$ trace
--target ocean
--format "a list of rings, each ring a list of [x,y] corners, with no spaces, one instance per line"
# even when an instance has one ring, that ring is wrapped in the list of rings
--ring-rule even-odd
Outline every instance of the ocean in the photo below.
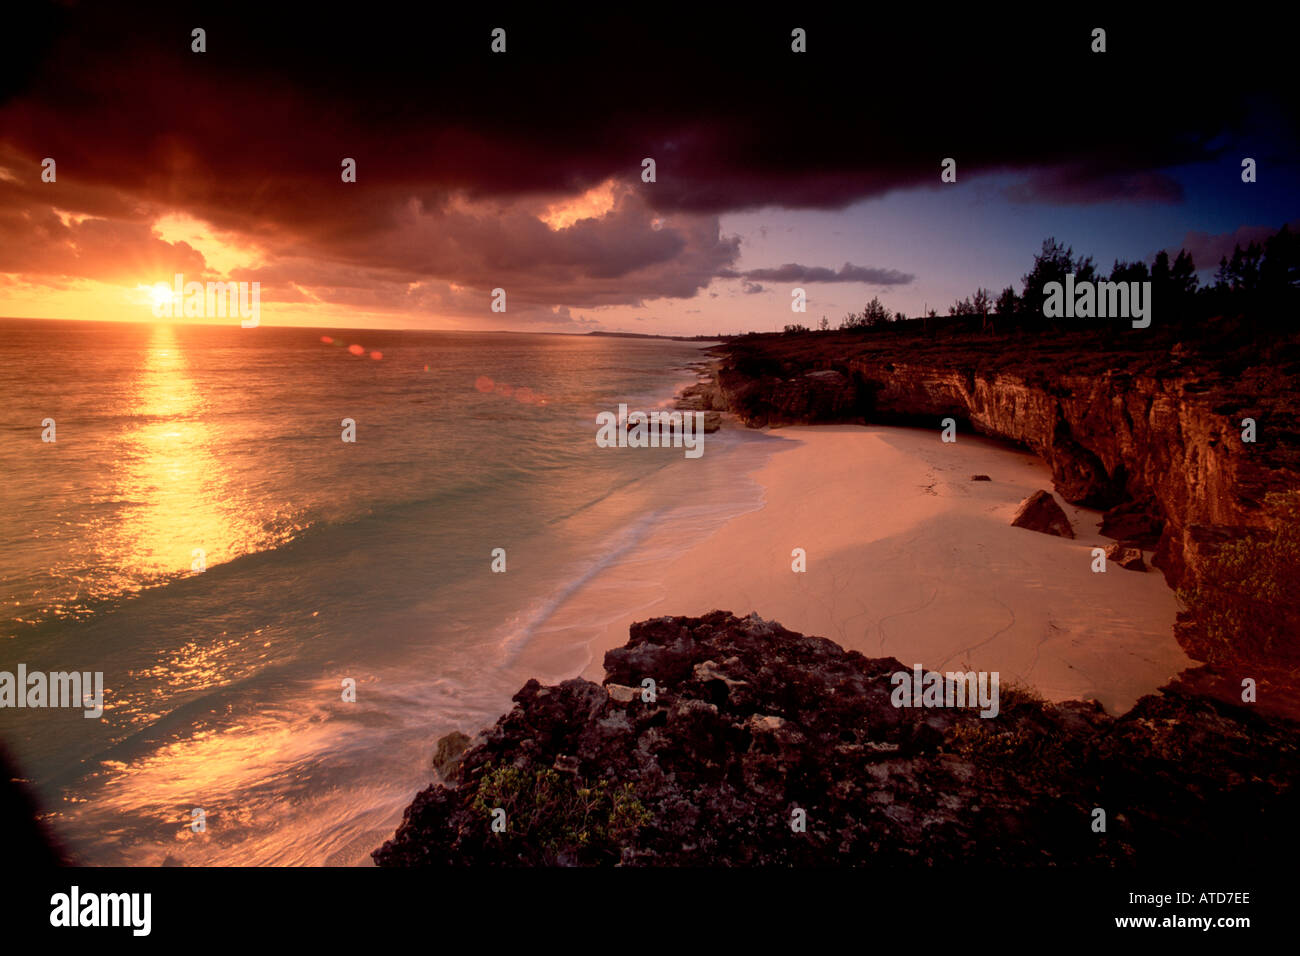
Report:
[[[698,460],[675,448],[600,448],[595,439],[599,411],[668,408],[703,356],[700,343],[578,336],[0,320],[0,670],[103,672],[104,715],[88,720],[81,709],[0,709],[0,735],[42,803],[49,824],[78,860],[91,865],[361,864],[393,831],[414,794],[433,780],[430,762],[436,739],[455,728],[472,735],[510,708],[510,696],[530,677],[551,681],[578,675],[590,662],[590,629],[555,625],[556,613],[594,626],[628,609],[624,597],[597,583],[603,569],[689,545],[734,516],[761,506],[761,487],[747,478],[778,442],[732,428],[708,435]],[[355,682],[355,701],[345,701],[344,681]]]

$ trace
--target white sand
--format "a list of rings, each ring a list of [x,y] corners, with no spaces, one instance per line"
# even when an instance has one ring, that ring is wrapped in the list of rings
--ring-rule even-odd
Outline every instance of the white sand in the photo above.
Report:
[[[1073,541],[1009,526],[1019,502],[1037,489],[1053,489],[1048,468],[1031,454],[967,435],[943,444],[937,431],[881,427],[803,426],[775,432],[794,441],[754,475],[765,489],[765,507],[729,521],[680,555],[658,561],[648,556],[611,567],[593,587],[616,600],[617,616],[592,625],[589,600],[558,609],[532,657],[558,651],[563,635],[582,634],[587,652],[550,665],[600,681],[604,651],[625,643],[631,622],[665,614],[696,615],[720,608],[744,616],[752,611],[802,633],[824,636],[870,657],[890,656],[935,670],[969,669],[1000,672],[1002,684],[1017,680],[1031,685],[1050,700],[1096,699],[1111,713],[1121,712],[1192,663],[1172,638],[1177,602],[1158,571],[1130,572],[1111,563],[1104,574],[1092,572],[1092,548],[1112,543],[1098,534],[1099,513],[1061,503],[1076,528]],[[798,546],[807,552],[807,573],[793,573],[791,551]],[[990,474],[991,482],[972,482],[975,473]]]

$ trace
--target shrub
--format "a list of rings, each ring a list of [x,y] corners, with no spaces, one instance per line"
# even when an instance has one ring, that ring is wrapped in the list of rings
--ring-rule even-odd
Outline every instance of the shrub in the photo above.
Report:
[[[613,784],[607,779],[588,785],[579,778],[548,769],[528,771],[510,766],[486,769],[478,785],[473,807],[490,822],[495,807],[506,811],[506,831],[498,835],[519,857],[519,863],[534,865],[617,862],[639,828],[650,822],[651,816],[636,796],[632,783]]]
[[[1021,773],[1054,767],[1064,756],[1059,736],[1044,732],[1042,721],[1047,702],[1032,686],[1012,681],[1002,686],[999,693],[999,714],[997,718],[972,720],[953,726],[945,745],[949,750],[973,760],[989,762],[1011,767]]]

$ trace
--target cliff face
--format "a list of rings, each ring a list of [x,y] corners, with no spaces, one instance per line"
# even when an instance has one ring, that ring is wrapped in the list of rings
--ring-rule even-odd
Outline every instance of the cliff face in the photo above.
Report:
[[[1193,383],[1111,373],[1089,376],[1061,375],[1047,384],[1031,384],[1015,374],[962,374],[948,370],[854,360],[850,367],[867,408],[876,420],[893,416],[956,416],[981,433],[1022,443],[1040,455],[1051,467],[1056,489],[1069,502],[1104,509],[1136,502],[1138,515],[1147,512],[1158,535],[1156,563],[1175,587],[1191,583],[1204,552],[1201,543],[1249,526],[1268,527],[1269,517],[1260,507],[1271,476],[1250,457],[1250,446],[1241,440],[1241,420],[1212,409]]]
[[[937,429],[946,416],[982,434],[1019,443],[1041,456],[1051,467],[1057,491],[1070,502],[1107,511],[1102,533],[1137,541],[1156,550],[1156,562],[1174,587],[1194,585],[1208,546],[1251,528],[1272,528],[1274,519],[1261,505],[1265,492],[1300,486],[1300,480],[1257,451],[1262,445],[1243,442],[1241,420],[1250,414],[1239,402],[1224,401],[1198,379],[1103,372],[1084,375],[987,371],[853,356],[833,363],[837,368],[806,371],[807,365],[783,368],[781,374],[758,372],[724,361],[717,371],[713,402],[752,426],[825,422],[870,422],[912,424]]]
[[[1243,847],[1266,841],[1283,856],[1297,846],[1297,824],[1291,811],[1300,770],[1294,724],[1170,688],[1145,698],[1118,719],[1082,702],[1048,705],[1022,690],[1002,686],[996,717],[980,717],[976,709],[895,707],[893,674],[907,669],[894,658],[869,659],[823,638],[806,637],[754,616],[742,619],[720,611],[698,618],[664,617],[633,625],[628,645],[607,653],[604,686],[576,678],[548,688],[530,680],[514,697],[515,707],[458,757],[458,767],[414,798],[394,838],[372,854],[379,865],[797,865],[980,864],[1000,866],[1175,864],[1235,860]],[[646,678],[656,682],[653,700],[641,693]]]

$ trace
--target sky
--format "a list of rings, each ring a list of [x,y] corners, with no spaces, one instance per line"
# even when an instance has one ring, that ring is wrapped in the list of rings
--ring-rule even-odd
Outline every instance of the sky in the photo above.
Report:
[[[1139,21],[1121,8],[1016,21],[1011,13],[918,11],[911,19],[804,7],[731,19],[657,5],[617,11],[602,19],[493,10],[340,11],[293,15],[228,4],[138,6],[131,15],[76,4],[22,5],[0,45],[0,315],[150,322],[159,282],[258,281],[262,324],[709,335],[839,320],[874,296],[909,316],[946,308],[979,288],[1017,287],[1048,235],[1108,265],[1187,247],[1206,278],[1232,246],[1300,221],[1296,116],[1282,32],[1251,24]],[[1242,158],[1256,159],[1257,181],[1242,182]],[[791,312],[793,289],[806,291],[806,313]],[[941,182],[943,159],[956,160],[956,182]],[[1106,29],[1106,52],[1092,52],[1094,28]],[[492,51],[495,28],[505,30],[505,52]],[[805,31],[805,52],[792,50],[794,28]],[[643,181],[643,159],[655,160],[655,181]],[[44,159],[55,160],[54,182],[42,180]],[[341,175],[346,158],[355,160],[355,183]],[[194,51],[193,29],[203,28],[205,50]],[[495,289],[504,289],[504,311],[492,311]]]

